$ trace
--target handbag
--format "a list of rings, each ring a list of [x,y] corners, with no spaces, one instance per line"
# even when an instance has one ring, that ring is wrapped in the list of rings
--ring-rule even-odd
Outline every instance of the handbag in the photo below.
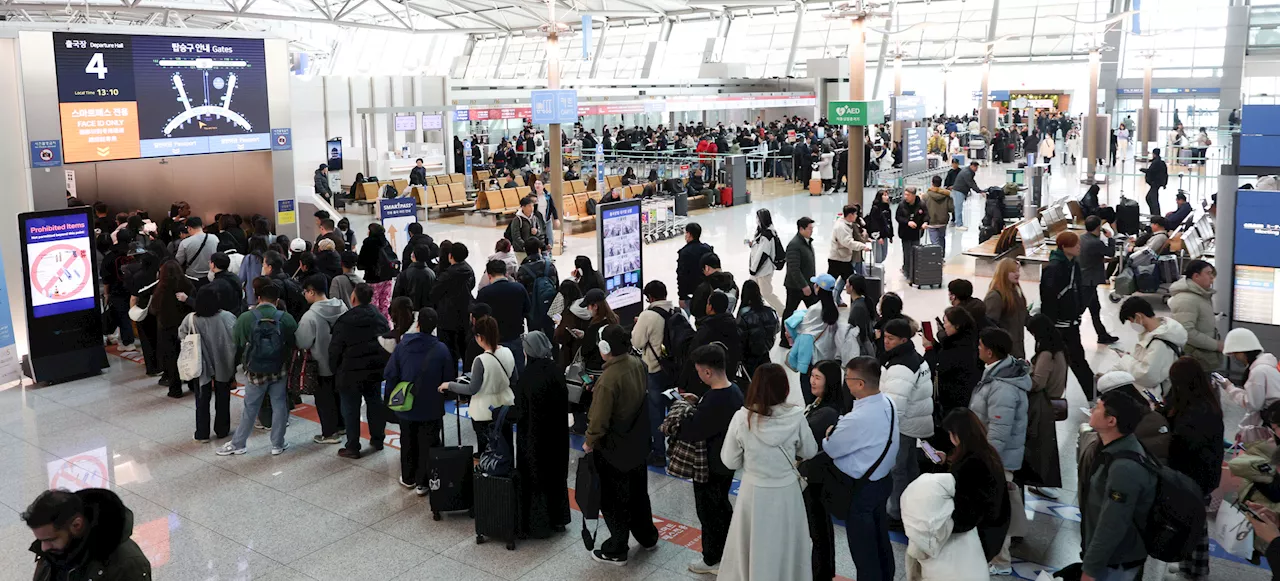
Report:
[[[574,496],[582,514],[581,535],[584,546],[588,551],[594,549],[599,525],[601,491],[593,453],[589,453],[578,459],[575,479]],[[595,530],[588,532],[587,523],[590,520],[596,521]]]
[[[799,462],[795,458],[794,454],[788,454],[786,450],[780,445],[777,447],[787,460],[792,470],[796,477],[802,491],[806,489],[808,485],[807,479],[799,473],[798,466]],[[797,431],[804,428],[805,424],[797,424],[800,426]]]
[[[478,464],[479,472],[488,476],[507,477],[511,475],[514,470],[514,463],[513,452],[508,443],[507,436],[512,428],[506,421],[507,415],[512,406],[503,406],[498,409],[488,429],[488,445],[480,457]]]
[[[590,377],[586,370],[585,365],[579,352],[573,361],[566,370],[566,385],[568,393],[568,401],[574,403],[581,403],[582,398],[587,385],[590,383]]]
[[[414,402],[413,391],[414,383],[406,381],[400,381],[392,389],[389,395],[387,403],[387,408],[392,411],[397,412],[406,412],[412,410]]]
[[[1214,520],[1209,526],[1209,537],[1215,541],[1228,553],[1243,558],[1248,559],[1252,557],[1254,550],[1254,531],[1245,514],[1231,503],[1224,502],[1220,507]]]
[[[286,388],[289,393],[304,395],[315,395],[318,382],[318,362],[313,359],[309,349],[301,349],[295,348],[291,356]]]
[[[203,370],[200,335],[194,331],[194,313],[190,313],[183,322],[182,326],[192,329],[182,340],[177,361],[177,365],[179,377],[182,381],[188,381],[197,380],[201,377]]]
[[[1055,422],[1065,421],[1068,416],[1068,404],[1066,398],[1050,398],[1050,402],[1053,410],[1053,417]]]

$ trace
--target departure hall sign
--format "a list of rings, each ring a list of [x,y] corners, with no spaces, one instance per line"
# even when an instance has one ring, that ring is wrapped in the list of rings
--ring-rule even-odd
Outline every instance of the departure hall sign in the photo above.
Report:
[[[69,33],[53,33],[64,161],[70,163],[270,149],[272,141],[269,129],[264,40],[258,39],[210,38]]]
[[[828,103],[827,119],[830,124],[849,126],[865,126],[884,122],[884,107],[882,101],[833,101]]]

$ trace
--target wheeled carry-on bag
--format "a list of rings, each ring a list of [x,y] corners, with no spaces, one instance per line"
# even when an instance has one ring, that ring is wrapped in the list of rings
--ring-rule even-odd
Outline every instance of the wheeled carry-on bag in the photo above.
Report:
[[[461,445],[460,412],[455,406],[455,415],[458,442],[458,446],[443,446],[430,449],[428,453],[431,464],[428,488],[433,520],[441,520],[441,512],[468,511],[469,516],[473,516],[473,447]]]
[[[1160,282],[1160,276],[1156,265],[1134,266],[1137,291],[1143,293],[1154,293],[1159,292]]]
[[[867,265],[864,279],[866,283],[866,293],[865,297],[868,307],[872,309],[876,308],[883,293],[884,270],[882,266],[874,265]]]
[[[817,196],[823,194],[823,187],[822,180],[818,178],[813,178],[809,180],[808,189],[810,195]]]
[[[1178,280],[1180,276],[1178,257],[1171,255],[1160,255],[1157,261],[1157,266],[1160,276],[1161,283],[1172,283]]]
[[[719,201],[720,205],[728,207],[733,205],[733,187],[725,186],[719,190]]]
[[[917,245],[912,248],[913,255],[912,268],[910,274],[911,284],[918,287],[924,287],[928,286],[941,287],[943,275],[942,271],[943,263],[943,256],[942,247],[937,245]]]
[[[511,434],[512,426],[506,422],[510,406],[505,406],[496,413],[489,436],[490,447],[475,470],[475,493],[478,500],[475,509],[476,544],[482,544],[490,538],[505,540],[507,550],[515,550],[518,531],[518,481],[515,469],[514,450],[507,446],[505,440]],[[490,462],[493,453],[510,454],[508,462]]]
[[[1126,198],[1122,198],[1121,202],[1116,206],[1116,232],[1132,236],[1138,235],[1140,228],[1140,207],[1137,201]]]

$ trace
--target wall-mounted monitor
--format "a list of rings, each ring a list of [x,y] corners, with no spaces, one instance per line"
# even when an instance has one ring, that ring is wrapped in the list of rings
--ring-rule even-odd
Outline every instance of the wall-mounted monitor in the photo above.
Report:
[[[1280,192],[1262,190],[1244,189],[1237,192],[1235,217],[1234,264],[1280,268]]]
[[[53,33],[64,162],[70,163],[271,149],[264,41],[259,39],[210,38],[72,33]]]
[[[443,115],[437,114],[424,114],[422,118],[422,130],[443,130]]]
[[[395,116],[394,126],[396,131],[416,131],[418,128],[418,119],[417,114],[399,114]]]

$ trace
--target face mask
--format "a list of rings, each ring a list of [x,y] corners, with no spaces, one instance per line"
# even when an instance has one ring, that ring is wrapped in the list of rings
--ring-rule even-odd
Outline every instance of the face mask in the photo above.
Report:
[[[1130,329],[1132,329],[1135,333],[1140,334],[1144,333],[1146,331],[1145,327],[1141,324],[1135,321],[1131,321],[1126,323]]]
[[[598,348],[602,356],[606,356],[611,353],[611,349],[609,344],[603,340],[598,341]]]
[[[214,281],[215,279],[215,274],[212,270],[208,272],[207,277],[209,281]]]

